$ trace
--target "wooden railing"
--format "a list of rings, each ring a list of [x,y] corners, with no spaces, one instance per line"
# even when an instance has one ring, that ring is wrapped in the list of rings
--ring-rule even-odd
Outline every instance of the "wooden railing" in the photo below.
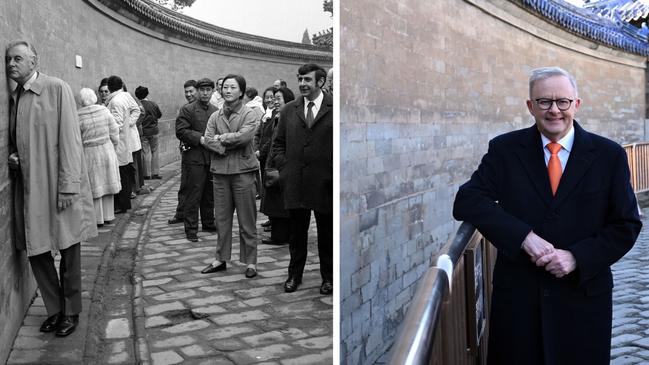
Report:
[[[486,348],[488,333],[488,315],[490,306],[492,274],[497,250],[472,226],[465,221],[437,258],[436,267],[431,267],[421,280],[390,353],[390,364],[472,364],[486,364]]]
[[[649,142],[643,142],[641,143],[637,143],[625,145],[623,146],[627,154],[631,176],[631,183],[635,193],[640,193],[649,191]]]

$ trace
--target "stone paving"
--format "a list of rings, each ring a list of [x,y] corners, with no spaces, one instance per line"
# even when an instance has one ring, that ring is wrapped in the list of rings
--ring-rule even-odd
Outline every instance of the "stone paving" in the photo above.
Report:
[[[649,207],[643,210],[643,228],[633,249],[612,267],[615,287],[613,297],[613,321],[611,355],[611,365],[644,364],[649,364],[649,217]]]
[[[38,332],[38,326],[46,317],[41,299],[36,298],[16,339],[8,364],[30,363],[73,364],[81,363],[130,364],[331,364],[333,360],[333,297],[319,294],[320,279],[317,246],[310,244],[302,286],[294,293],[285,293],[282,286],[286,276],[289,257],[288,246],[258,245],[258,276],[252,279],[244,278],[245,265],[238,261],[238,230],[235,219],[232,260],[225,272],[204,275],[199,271],[213,260],[216,234],[199,231],[199,242],[186,241],[182,224],[167,225],[175,210],[179,180],[177,163],[164,167],[163,176],[173,176],[161,182],[151,194],[139,197],[133,211],[111,226],[102,228],[103,242],[84,244],[82,254],[88,265],[84,265],[84,311],[79,329],[66,339]],[[313,221],[309,236],[309,243],[315,242],[315,225]],[[267,218],[259,213],[259,224]],[[259,228],[260,238],[265,233]]]

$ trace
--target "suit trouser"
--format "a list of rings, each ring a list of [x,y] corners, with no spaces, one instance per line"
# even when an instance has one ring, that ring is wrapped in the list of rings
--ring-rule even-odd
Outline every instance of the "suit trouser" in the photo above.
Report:
[[[134,172],[134,166],[130,163],[123,166],[119,166],[120,180],[122,188],[118,194],[115,194],[115,210],[124,210],[131,209],[130,195],[132,190],[132,183]]]
[[[185,197],[187,193],[188,178],[186,169],[182,163],[181,166],[181,171],[180,186],[178,192],[178,202],[176,210],[175,217],[179,219],[184,220],[184,211]]]
[[[271,240],[275,242],[282,243],[289,241],[290,227],[290,218],[269,216],[269,219],[271,223]]]
[[[158,135],[145,136],[142,136],[141,140],[143,159],[143,164],[144,176],[150,177],[152,176],[159,175],[159,163],[158,140]]]
[[[48,315],[51,316],[62,311],[64,315],[72,315],[79,314],[82,310],[81,283],[80,244],[76,243],[66,249],[60,250],[61,259],[59,268],[60,274],[57,276],[54,259],[50,251],[39,255],[29,257],[30,264],[43,299]]]
[[[195,234],[198,230],[198,218],[200,210],[201,223],[203,227],[214,227],[214,200],[212,182],[212,178],[209,165],[196,165],[186,164],[182,166],[187,177],[187,187],[184,204],[184,227],[187,234]]]
[[[288,271],[289,275],[300,280],[302,278],[308,250],[308,233],[310,222],[311,210],[307,209],[291,209],[289,212],[290,219],[289,226],[290,234],[289,239],[290,261]],[[314,211],[317,229],[317,236],[318,252],[320,260],[320,271],[322,280],[333,281],[333,214]]]
[[[236,208],[239,227],[240,251],[240,261],[249,264],[257,264],[256,209],[255,171],[230,175],[213,174],[215,209],[215,219],[218,235],[216,251],[216,260],[226,261],[231,259],[233,215]]]

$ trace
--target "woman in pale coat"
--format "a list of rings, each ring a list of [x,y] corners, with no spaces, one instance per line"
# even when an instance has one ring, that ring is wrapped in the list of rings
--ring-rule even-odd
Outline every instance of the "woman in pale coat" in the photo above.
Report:
[[[80,91],[79,100],[81,107],[78,111],[81,134],[92,193],[97,225],[102,226],[105,222],[109,223],[115,218],[113,194],[117,194],[121,189],[119,170],[115,148],[119,141],[119,128],[113,116],[105,106],[96,104],[98,98],[92,89],[84,88]]]

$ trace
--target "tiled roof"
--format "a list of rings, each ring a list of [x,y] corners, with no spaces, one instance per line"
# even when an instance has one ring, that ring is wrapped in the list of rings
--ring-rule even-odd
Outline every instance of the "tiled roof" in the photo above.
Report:
[[[647,28],[637,28],[623,21],[601,16],[594,12],[574,6],[561,0],[512,0],[541,15],[569,31],[596,42],[631,53],[644,56],[649,56],[649,45],[647,41]]]
[[[310,45],[273,39],[230,30],[207,23],[165,8],[148,0],[96,0],[109,7],[120,12],[124,10],[140,18],[140,23],[161,27],[175,33],[182,38],[188,38],[199,43],[206,43],[211,46],[233,50],[273,56],[303,60],[307,59],[315,62],[332,63],[333,59],[331,49]]]
[[[314,35],[312,39],[313,44],[318,46],[325,47],[328,49],[332,50],[333,48],[333,26],[332,28],[322,31]]]

